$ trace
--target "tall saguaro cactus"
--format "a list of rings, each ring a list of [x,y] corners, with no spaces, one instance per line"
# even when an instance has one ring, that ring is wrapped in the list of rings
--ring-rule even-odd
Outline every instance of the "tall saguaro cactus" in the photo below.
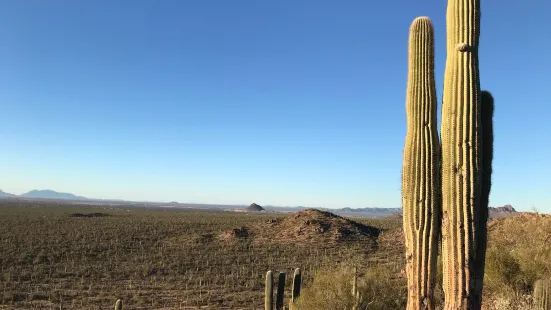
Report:
[[[482,196],[487,194],[482,192],[482,170],[483,152],[482,145],[481,98],[478,63],[478,55],[480,16],[480,0],[449,0],[447,10],[447,54],[444,84],[441,131],[442,147],[442,207],[443,211],[442,234],[443,269],[444,277],[443,286],[445,297],[445,310],[466,309],[480,309],[479,300],[476,296],[480,294],[476,279],[482,277],[478,274],[483,268],[484,262],[477,257],[482,254],[477,252],[485,241],[486,221],[483,215]],[[478,261],[479,267],[474,263]]]
[[[432,26],[427,18],[417,18],[410,28],[407,112],[408,118],[408,131],[405,148],[402,186],[404,230],[406,241],[406,267],[408,278],[408,309],[432,309],[432,287],[436,253],[429,250],[438,234],[438,216],[434,216],[437,209],[428,207],[440,204],[442,219],[441,225],[442,237],[443,287],[445,298],[444,310],[481,310],[487,235],[488,202],[491,185],[493,150],[493,98],[489,92],[481,92],[479,79],[478,50],[480,29],[480,0],[448,0],[447,15],[447,53],[443,96],[440,153],[433,137],[435,131],[430,127],[436,122],[431,105],[435,106]],[[432,215],[436,223],[430,222]]]
[[[407,132],[403,157],[402,184],[403,223],[406,248],[406,270],[408,281],[408,310],[434,309],[433,293],[435,284],[441,209],[440,199],[439,146],[437,127],[437,101],[434,74],[434,31],[431,21],[426,17],[419,17],[414,20],[410,28],[409,39],[409,62],[406,107],[407,121]]]
[[[267,272],[265,282],[265,310],[273,310],[273,286],[274,282],[273,277],[273,273],[271,270]]]

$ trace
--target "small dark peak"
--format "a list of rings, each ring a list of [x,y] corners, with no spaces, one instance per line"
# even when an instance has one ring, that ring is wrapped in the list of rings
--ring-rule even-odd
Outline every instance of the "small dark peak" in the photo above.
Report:
[[[508,204],[500,207],[488,207],[488,216],[489,220],[495,220],[503,218],[519,215],[517,214],[521,214],[515,210],[511,205]]]
[[[266,210],[261,206],[255,203],[252,203],[250,206],[245,209],[248,212],[258,212]]]
[[[518,212],[510,205],[509,204],[499,207],[489,207],[490,212],[491,211],[498,212],[508,212],[512,213],[513,212]]]

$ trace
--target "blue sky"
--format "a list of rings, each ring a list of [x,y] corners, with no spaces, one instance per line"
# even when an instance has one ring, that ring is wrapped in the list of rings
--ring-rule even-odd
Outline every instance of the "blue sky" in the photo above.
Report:
[[[445,59],[445,1],[426,0],[368,1],[281,0],[122,1],[0,0],[0,189],[14,193],[47,188],[90,197],[213,203],[262,204],[323,207],[400,207],[400,176],[405,130],[405,93],[407,73],[407,42],[409,25],[416,16],[430,16],[436,28],[436,77],[440,99]],[[551,212],[551,114],[550,1],[511,1],[483,0],[480,51],[481,88],[490,90],[496,99],[494,175],[490,205],[510,204],[519,209]]]

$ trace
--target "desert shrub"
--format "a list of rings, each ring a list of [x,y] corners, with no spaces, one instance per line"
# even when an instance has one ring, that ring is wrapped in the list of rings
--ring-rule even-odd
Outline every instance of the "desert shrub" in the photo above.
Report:
[[[513,295],[505,293],[499,293],[485,301],[485,309],[490,310],[540,310],[532,304],[532,297],[529,295]]]
[[[528,281],[529,281],[522,271],[519,263],[508,250],[498,249],[494,247],[490,247],[487,251],[485,273],[485,289],[489,292],[502,292],[506,290],[510,293],[524,290]]]
[[[386,309],[390,310],[395,309],[405,309],[407,301],[407,281],[405,277],[397,277],[390,267],[383,265],[378,265],[367,270],[365,276],[361,279],[359,288],[360,290],[360,295],[362,296],[360,309],[369,309],[371,310]]]
[[[534,282],[539,278],[548,277],[551,273],[551,217],[547,216],[531,214],[522,215],[498,221],[492,224],[490,229],[486,259],[484,295],[493,295],[500,296],[504,294],[511,296],[520,296],[531,293]]]
[[[312,283],[303,289],[297,303],[298,310],[331,309],[350,309],[354,304],[354,299],[352,293],[352,280],[353,275],[351,270],[342,267],[340,268],[325,270],[318,270],[314,273]]]
[[[312,283],[303,289],[297,307],[300,310],[351,309],[354,305],[355,299],[352,293],[353,271],[351,267],[339,267],[331,270],[318,270],[314,275]],[[398,276],[393,269],[385,265],[377,265],[369,268],[362,274],[360,269],[358,281],[358,288],[360,295],[360,300],[359,309],[382,310],[404,309],[406,304],[407,294],[407,290],[406,279]]]

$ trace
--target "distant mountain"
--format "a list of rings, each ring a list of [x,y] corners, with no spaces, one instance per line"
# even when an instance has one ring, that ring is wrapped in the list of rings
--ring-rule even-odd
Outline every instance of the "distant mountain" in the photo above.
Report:
[[[337,209],[338,211],[347,212],[357,212],[378,213],[384,213],[401,214],[403,209],[399,208],[382,208],[376,207],[368,208],[370,207],[362,208],[354,208],[344,207],[346,208]]]
[[[317,209],[335,214],[346,217],[369,218],[381,218],[390,216],[394,214],[402,214],[402,208],[384,208],[376,207],[356,208],[344,207],[342,208],[317,208]],[[277,212],[290,213],[299,212],[312,207],[294,206],[273,206],[267,205],[263,207],[269,212]]]
[[[60,202],[64,201],[68,203],[73,203],[77,201],[88,204],[104,204],[137,205],[153,207],[165,206],[197,209],[220,210],[241,210],[247,212],[256,212],[261,211],[274,212],[293,213],[303,211],[312,207],[302,206],[277,206],[269,205],[261,206],[255,203],[247,207],[246,205],[224,205],[212,204],[190,203],[180,203],[175,201],[169,202],[156,202],[136,201],[116,199],[106,199],[88,198],[75,195],[71,193],[65,193],[48,190],[33,190],[27,193],[19,195],[14,195],[0,190],[0,199],[24,199],[28,200],[37,199],[35,200],[46,199],[57,200]],[[377,207],[355,208],[345,207],[343,208],[318,208],[319,210],[331,212],[338,215],[348,217],[356,217],[379,218],[392,216],[396,217],[403,212],[401,208],[383,208]]]
[[[504,205],[506,206],[498,207],[489,207],[489,211],[494,212],[508,212],[512,213],[513,212],[518,212],[510,205]]]
[[[488,208],[489,214],[489,219],[492,220],[498,219],[505,218],[517,215],[520,214],[510,205],[504,205],[506,206],[498,207],[490,207]]]
[[[248,212],[258,212],[266,210],[261,206],[255,203],[254,203],[245,209]]]
[[[88,200],[88,198],[80,196],[75,195],[70,193],[57,192],[52,190],[32,190],[32,191],[19,195],[19,197],[26,198],[31,198],[54,199],[58,199],[79,200]]]
[[[0,198],[4,198],[17,197],[17,195],[12,194],[5,192],[4,193],[1,189],[0,192]]]

